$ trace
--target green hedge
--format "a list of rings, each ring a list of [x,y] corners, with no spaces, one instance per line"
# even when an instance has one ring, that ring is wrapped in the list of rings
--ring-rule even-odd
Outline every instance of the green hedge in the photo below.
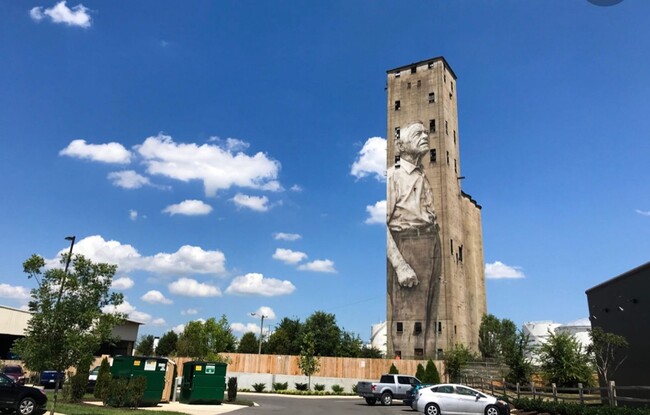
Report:
[[[522,398],[520,399],[509,399],[510,403],[516,408],[521,411],[532,411],[540,413],[547,413],[553,415],[650,415],[650,408],[614,407],[608,406],[582,405],[573,403],[546,401],[539,399]]]

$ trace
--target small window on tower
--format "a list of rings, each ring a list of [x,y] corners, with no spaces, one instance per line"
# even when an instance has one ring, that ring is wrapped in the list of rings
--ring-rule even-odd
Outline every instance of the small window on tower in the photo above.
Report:
[[[398,165],[400,161],[400,155],[396,155],[395,158],[395,164]]]
[[[451,90],[453,93],[454,89],[454,83],[452,82],[450,83],[451,87]]]
[[[396,331],[399,333],[403,332],[403,323],[401,322],[397,322],[396,325]]]
[[[462,244],[459,248],[459,261],[463,262],[463,246]]]
[[[417,68],[418,67],[414,66],[412,67],[411,68],[411,74],[415,74],[417,72]]]
[[[395,78],[399,78],[401,74],[400,72],[396,72],[395,74]]]
[[[420,88],[421,86],[421,80],[418,80],[417,83],[417,88]]]
[[[452,256],[453,254],[453,239],[450,239],[450,249]]]
[[[442,332],[442,324],[439,320],[438,325],[438,331],[439,333]]]
[[[435,163],[436,161],[436,149],[430,149],[430,161],[431,163]]]
[[[436,121],[437,120],[433,119],[429,121],[429,132],[432,133],[436,132]]]
[[[454,145],[455,143],[456,145],[456,130],[453,130]]]
[[[457,174],[457,161],[458,160],[454,159],[454,169]]]
[[[428,102],[430,103],[434,103],[435,101],[435,94],[434,92],[430,92],[428,95]]]
[[[448,136],[448,121],[445,121],[445,132]],[[396,102],[396,107],[399,103],[399,101]],[[399,108],[395,108],[398,109],[399,109]]]
[[[401,104],[399,100],[396,100],[395,103],[395,108],[396,112],[398,110],[400,110]]]
[[[446,84],[446,73],[444,73],[443,76],[443,80]]]
[[[420,322],[415,322],[414,327],[414,333],[416,334],[420,334],[422,331],[422,323]]]
[[[399,350],[395,350],[395,358],[397,359],[401,359],[401,351]]]
[[[437,349],[437,360],[442,360],[444,358],[444,354],[443,349]]]
[[[411,84],[409,81],[407,84],[407,89],[411,89]]]
[[[423,349],[421,348],[415,348],[414,351],[414,355],[416,358],[419,357],[423,357]]]
[[[449,167],[450,163],[449,153],[447,150],[446,155],[447,164]]]
[[[394,130],[394,137],[395,139],[399,139],[400,137],[400,127],[396,127]]]

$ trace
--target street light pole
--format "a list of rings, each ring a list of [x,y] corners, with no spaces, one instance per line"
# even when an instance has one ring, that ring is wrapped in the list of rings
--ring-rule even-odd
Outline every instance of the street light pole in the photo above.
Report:
[[[66,276],[67,276],[69,266],[71,261],[71,257],[75,240],[77,238],[74,236],[69,236],[64,239],[71,242],[69,251],[68,255],[66,259],[65,267],[63,276],[62,276],[60,288],[58,295],[57,301],[55,307],[58,307],[58,305],[61,299],[63,291]]]
[[[259,346],[258,355],[261,355],[262,342],[263,338],[263,323],[265,318],[267,318],[268,317],[262,314],[252,313],[251,312],[251,316],[257,317],[261,317],[260,332]]]

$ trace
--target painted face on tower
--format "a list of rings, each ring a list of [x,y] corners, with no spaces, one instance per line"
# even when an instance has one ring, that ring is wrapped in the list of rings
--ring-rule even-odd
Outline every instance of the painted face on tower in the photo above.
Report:
[[[417,156],[429,152],[428,132],[422,123],[417,123],[408,127],[405,132],[405,136],[401,141],[401,145],[400,147],[402,156],[407,155]]]

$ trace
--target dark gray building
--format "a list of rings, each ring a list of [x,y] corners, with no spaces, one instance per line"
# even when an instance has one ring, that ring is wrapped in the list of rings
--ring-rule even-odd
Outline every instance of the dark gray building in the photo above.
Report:
[[[650,262],[649,262],[625,273],[587,290],[590,319],[593,328],[600,327],[605,331],[625,337],[629,344],[627,352],[627,358],[616,372],[612,378],[617,386],[650,386]],[[617,396],[650,399],[650,390],[617,390]]]

